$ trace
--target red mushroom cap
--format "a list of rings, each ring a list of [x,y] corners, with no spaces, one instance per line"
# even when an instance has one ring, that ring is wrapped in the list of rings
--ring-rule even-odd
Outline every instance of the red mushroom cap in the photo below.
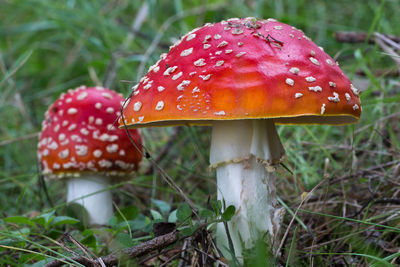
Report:
[[[286,124],[341,124],[354,123],[360,118],[361,108],[357,90],[331,57],[315,44],[298,29],[271,19],[265,20],[247,19],[232,19],[214,24],[207,24],[186,34],[179,42],[172,46],[168,54],[163,54],[158,62],[150,68],[148,72],[134,89],[129,102],[124,109],[125,124],[134,127],[156,126],[186,124],[208,124],[213,120],[230,120],[241,119],[274,118],[275,122]]]
[[[45,114],[38,145],[38,156],[41,163],[43,173],[49,178],[69,176],[77,176],[81,173],[103,173],[110,176],[129,173],[137,169],[142,156],[141,152],[136,149],[132,149],[132,144],[126,132],[114,126],[124,100],[122,96],[113,91],[99,87],[87,88],[83,86],[74,90],[70,90],[64,94],[51,105]],[[130,135],[138,148],[141,149],[141,138],[138,130],[129,130]]]

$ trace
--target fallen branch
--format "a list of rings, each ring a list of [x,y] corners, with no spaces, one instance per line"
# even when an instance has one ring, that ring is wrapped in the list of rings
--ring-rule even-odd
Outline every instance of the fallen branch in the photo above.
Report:
[[[348,32],[338,31],[340,32],[335,32],[334,35],[335,39],[339,42],[348,43],[361,43],[366,42],[368,38],[368,43],[370,44],[374,44],[375,42],[375,36],[372,34],[368,37],[368,33],[364,32]],[[397,36],[384,34],[385,37],[395,42],[400,43],[400,37]]]
[[[375,33],[374,35],[376,38],[376,42],[383,51],[392,58],[392,59],[397,65],[400,69],[400,56],[396,51],[396,50],[400,50],[400,46],[399,42],[396,42],[384,35],[379,33]]]
[[[139,257],[152,251],[164,248],[178,240],[178,231],[173,231],[173,232],[154,238],[148,241],[142,243],[134,247],[128,248],[94,260],[91,260],[86,257],[82,256],[78,256],[56,260],[46,264],[45,267],[56,267],[61,266],[65,264],[65,262],[71,262],[71,260],[82,264],[89,267],[101,266],[102,263],[107,266],[111,266],[118,265],[118,262],[121,257],[127,257],[132,259]]]

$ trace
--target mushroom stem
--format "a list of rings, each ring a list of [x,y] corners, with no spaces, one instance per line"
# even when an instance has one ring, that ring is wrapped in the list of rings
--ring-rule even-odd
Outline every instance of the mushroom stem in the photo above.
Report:
[[[78,178],[74,178],[68,179],[67,184],[68,189],[67,196],[67,202],[72,202],[77,203],[83,206],[88,213],[89,223],[91,225],[107,225],[110,218],[113,214],[112,197],[110,191],[106,189],[109,185],[109,179],[106,177],[97,176],[93,175],[92,176],[88,175],[83,175]]]
[[[218,192],[218,200],[224,200],[226,207],[233,204],[237,210],[228,225],[236,257],[240,259],[242,255],[242,242],[245,248],[251,248],[256,240],[268,233],[271,239],[267,241],[273,241],[279,229],[282,213],[277,204],[275,184],[274,165],[277,165],[284,154],[284,149],[281,143],[272,119],[260,119],[256,120],[245,120],[217,121],[213,122],[210,158],[211,167],[216,167]],[[221,222],[217,229],[217,242],[223,254],[229,258],[230,253],[228,251],[229,246],[225,228]]]

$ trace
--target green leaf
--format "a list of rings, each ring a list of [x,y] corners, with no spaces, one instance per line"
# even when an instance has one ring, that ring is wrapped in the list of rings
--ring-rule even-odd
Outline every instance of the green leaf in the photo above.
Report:
[[[0,245],[8,246],[12,246],[17,242],[13,239],[9,238],[5,238],[5,239],[0,240]],[[26,243],[22,244],[25,245],[25,244]]]
[[[33,254],[22,254],[19,259],[19,263],[22,264],[31,261],[31,262],[34,261],[42,260],[46,259],[46,257],[45,255]],[[31,266],[30,263],[29,266]]]
[[[11,231],[11,234],[15,237],[28,237],[31,231],[30,228],[24,227],[22,228],[21,228],[17,230]]]
[[[130,225],[130,221],[123,221],[119,223],[113,228],[116,229],[119,231],[120,231],[127,228],[127,229],[131,229]]]
[[[219,216],[222,208],[222,204],[221,200],[216,201],[218,202],[211,202],[211,205],[213,209],[216,216]]]
[[[12,216],[4,219],[4,221],[10,223],[23,224],[27,224],[33,226],[35,225],[34,222],[32,222],[30,218],[23,216]]]
[[[130,226],[133,231],[138,230],[142,230],[148,225],[151,223],[150,219],[142,214],[139,214],[134,220],[130,221],[129,222]]]
[[[88,236],[87,236],[80,241],[83,245],[93,248],[96,248],[97,245],[95,236],[94,235],[90,235]]]
[[[172,223],[176,223],[177,219],[177,215],[175,214],[177,214],[177,210],[175,210],[171,212],[168,218],[168,222]]]
[[[232,218],[235,213],[235,207],[233,205],[229,205],[231,206],[228,206],[225,210],[222,215],[222,219],[226,221],[228,221]]]
[[[186,227],[180,230],[181,233],[185,236],[189,236],[193,233],[192,229],[193,228],[189,226],[187,227]]]
[[[71,203],[67,203],[66,207],[66,211],[65,215],[68,216],[79,219],[82,223],[83,224],[85,225],[89,223],[89,216],[87,211],[83,206],[79,204],[74,202],[69,202]]]
[[[167,202],[160,200],[155,199],[151,199],[152,203],[160,210],[163,215],[164,215],[168,214],[171,209],[171,206]]]
[[[191,216],[192,211],[187,203],[183,203],[178,209],[176,215],[177,219],[180,221],[184,221],[190,216]]]
[[[139,214],[139,210],[136,206],[132,205],[133,206],[128,206],[120,209],[118,213],[117,211],[115,216],[118,218],[119,221],[123,221],[124,220],[120,213],[127,219],[125,220],[131,220],[135,219],[138,214]]]
[[[112,216],[109,220],[110,221],[108,221],[111,228],[115,228],[117,226],[118,222],[118,218],[116,216]]]
[[[127,248],[127,247],[131,247],[135,245],[135,243],[130,235],[125,233],[120,233],[116,236],[116,240],[124,247]]]
[[[75,224],[80,222],[79,220],[68,216],[56,216],[52,221],[52,225],[54,226],[58,225]]]
[[[86,229],[81,232],[82,236],[89,236],[94,234],[96,232],[91,229]]]
[[[162,213],[157,212],[159,211],[154,210],[150,210],[150,212],[154,220],[162,220],[163,218],[161,214]]]
[[[213,218],[214,216],[214,215],[213,211],[212,211],[208,209],[201,209],[199,213],[200,217],[203,218]]]
[[[46,263],[48,263],[48,260],[44,259],[46,260],[42,260],[28,266],[33,267],[41,267],[45,266]]]
[[[186,236],[190,236],[194,234],[193,233],[197,230],[198,226],[198,224],[196,223],[192,226],[188,226],[183,228],[179,230],[182,234]]]
[[[50,212],[39,215],[32,219],[34,221],[44,227],[47,228],[54,218],[54,216],[55,210],[50,211]]]

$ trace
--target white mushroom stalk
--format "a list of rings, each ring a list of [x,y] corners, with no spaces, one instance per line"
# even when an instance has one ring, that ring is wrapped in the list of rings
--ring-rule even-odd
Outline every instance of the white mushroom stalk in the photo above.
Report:
[[[213,122],[210,158],[211,167],[216,167],[218,192],[218,199],[224,201],[226,206],[235,205],[236,213],[228,224],[230,235],[236,255],[240,257],[243,249],[242,240],[245,248],[251,248],[256,240],[268,233],[271,238],[268,242],[273,242],[278,231],[283,213],[277,204],[275,183],[274,166],[279,163],[284,151],[272,119],[261,119],[257,120],[243,120],[217,121]],[[217,238],[218,246],[226,257],[230,254],[228,241],[224,225],[220,223],[217,230]]]
[[[67,194],[67,202],[70,203],[72,202],[77,203],[83,206],[87,212],[90,225],[107,225],[109,220],[113,214],[112,196],[110,190],[107,189],[110,185],[108,177],[104,177],[93,175],[82,175],[81,177],[67,180],[67,185],[68,189]]]

